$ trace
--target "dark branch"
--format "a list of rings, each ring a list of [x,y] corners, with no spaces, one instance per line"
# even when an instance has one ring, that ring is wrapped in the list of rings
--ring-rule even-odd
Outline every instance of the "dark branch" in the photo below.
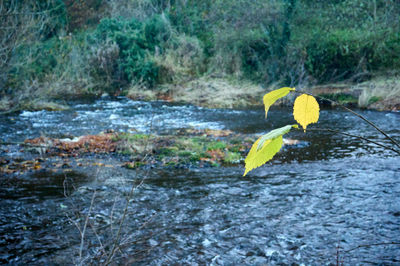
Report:
[[[337,102],[320,96],[316,96],[310,93],[301,91],[294,91],[297,93],[302,93],[315,97],[319,98],[323,100],[328,101],[341,107],[355,115],[363,120],[373,127],[387,138],[395,145],[399,148],[400,148],[400,144],[386,133],[372,122],[360,114],[341,104]]]

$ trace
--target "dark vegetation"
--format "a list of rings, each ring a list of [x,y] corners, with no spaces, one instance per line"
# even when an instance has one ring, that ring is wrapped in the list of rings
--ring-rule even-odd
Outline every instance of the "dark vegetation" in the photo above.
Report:
[[[361,82],[369,79],[377,73],[394,73],[400,69],[400,2],[396,0],[334,0],[273,0],[269,1],[211,0],[127,0],[113,1],[97,0],[81,1],[65,0],[23,1],[11,0],[1,2],[0,15],[0,107],[5,110],[34,101],[103,94],[122,94],[132,87],[157,89],[164,84],[181,84],[204,76],[243,79],[267,86],[272,84],[293,86],[319,84],[342,81]]]

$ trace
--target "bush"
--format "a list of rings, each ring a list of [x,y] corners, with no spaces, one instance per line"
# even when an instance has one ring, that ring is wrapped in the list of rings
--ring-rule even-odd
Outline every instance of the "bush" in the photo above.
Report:
[[[183,34],[173,38],[165,48],[163,54],[155,54],[153,59],[156,63],[159,69],[159,74],[157,82],[161,84],[178,84],[189,80],[199,76],[206,71],[205,61],[205,57],[204,55],[201,41],[195,37],[190,37]]]
[[[307,55],[306,67],[309,73],[321,81],[328,81],[336,79],[344,79],[349,78],[361,72],[378,70],[384,68],[399,67],[400,51],[400,47],[398,34],[391,34],[385,31],[375,32],[371,32],[361,29],[347,29],[343,30],[336,30],[332,32],[315,32],[306,47]]]
[[[162,15],[157,15],[143,22],[133,19],[129,20],[121,19],[103,19],[98,26],[94,34],[95,41],[102,43],[114,43],[118,46],[119,54],[117,61],[113,70],[113,76],[121,70],[123,75],[120,85],[125,85],[132,82],[144,82],[152,87],[157,81],[159,68],[151,57],[155,53],[162,53],[163,45],[171,36],[169,25],[167,20]]]
[[[268,86],[272,84],[286,84],[306,86],[311,84],[346,80],[359,81],[373,76],[373,72],[400,69],[400,7],[395,0],[378,0],[374,1],[354,0],[317,1],[303,0],[252,1],[210,0],[166,1],[143,0],[139,1],[121,0],[91,0],[87,1],[53,0],[31,2],[12,0],[0,4],[0,21],[5,25],[0,30],[2,48],[0,54],[0,97],[23,91],[25,87],[36,88],[51,82],[69,86],[71,94],[75,91],[72,87],[80,87],[79,91],[94,93],[106,90],[110,93],[129,86],[152,88],[159,84],[181,84],[205,74],[215,77],[233,76],[258,82]],[[7,13],[14,12],[21,15],[9,17]]]

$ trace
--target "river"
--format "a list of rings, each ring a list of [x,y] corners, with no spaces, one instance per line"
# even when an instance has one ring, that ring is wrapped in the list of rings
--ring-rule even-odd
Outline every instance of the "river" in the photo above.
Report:
[[[242,177],[244,165],[217,168],[159,169],[129,170],[118,166],[119,156],[86,156],[94,164],[69,168],[64,172],[53,172],[48,169],[17,175],[0,175],[0,263],[38,265],[84,263],[104,263],[107,253],[117,232],[117,219],[123,215],[125,200],[132,184],[136,186],[121,233],[121,245],[115,256],[114,263],[148,265],[195,264],[220,265],[321,265],[336,264],[338,260],[346,265],[365,264],[395,265],[400,263],[400,245],[383,243],[400,242],[400,159],[394,152],[349,137],[328,132],[291,132],[288,137],[300,140],[299,145],[285,147],[272,161]],[[44,111],[31,112],[27,111],[0,117],[0,134],[2,141],[15,142],[42,136],[62,138],[98,133],[107,130],[169,134],[175,129],[191,127],[198,128],[225,129],[250,135],[261,134],[275,128],[294,123],[291,111],[286,108],[272,107],[266,121],[262,108],[246,109],[213,109],[163,102],[141,102],[122,98],[71,103],[71,110],[54,112]],[[359,135],[389,144],[379,133],[356,117],[340,109],[323,109],[317,127],[336,129],[346,133]],[[400,114],[358,110],[396,139],[400,139]],[[17,146],[2,146],[1,157],[26,157]],[[79,256],[81,240],[78,226],[82,231],[87,214],[89,218],[81,255]],[[97,162],[116,167],[96,167]]]

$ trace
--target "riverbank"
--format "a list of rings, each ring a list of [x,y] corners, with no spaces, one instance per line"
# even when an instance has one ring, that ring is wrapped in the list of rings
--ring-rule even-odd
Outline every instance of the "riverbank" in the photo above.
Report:
[[[211,108],[241,108],[257,106],[262,106],[262,97],[269,91],[279,88],[280,86],[276,85],[272,85],[266,88],[249,81],[245,81],[232,78],[203,77],[178,84],[167,84],[151,89],[145,86],[133,86],[128,89],[119,91],[116,95],[109,96],[126,96],[131,99],[136,100],[149,101],[160,100],[171,102],[189,104],[202,107]],[[306,87],[296,87],[303,91],[312,93],[318,96],[335,101],[341,104],[351,107],[383,111],[391,111],[396,112],[400,111],[400,75],[393,75],[391,76],[381,76],[359,83],[342,82]],[[32,111],[40,110],[57,111],[69,109],[65,101],[59,99],[66,99],[62,95],[48,99],[34,100],[21,103],[13,103],[9,98],[2,98],[0,101],[0,113],[7,113],[25,110]],[[291,106],[295,98],[294,94],[288,96],[278,101],[276,104],[284,106]],[[84,98],[107,96],[110,94],[97,92],[90,95],[85,95]],[[330,102],[321,100],[320,104],[330,106]],[[80,98],[79,96],[68,95],[69,99]]]
[[[280,86],[271,86],[268,88],[263,88],[254,83],[212,78],[208,79],[204,78],[176,86],[168,85],[162,87],[158,90],[151,90],[143,88],[133,87],[128,91],[127,96],[132,99],[147,100],[164,100],[175,102],[189,103],[199,106],[211,108],[237,108],[262,105],[262,98],[264,94],[279,87]],[[309,88],[302,88],[301,90],[335,101],[346,106],[383,111],[400,111],[400,76],[393,76],[391,77],[380,77],[356,84],[346,82],[312,86]],[[276,103],[282,105],[291,105],[295,97],[289,96]],[[322,104],[330,104],[327,102],[322,102]]]

